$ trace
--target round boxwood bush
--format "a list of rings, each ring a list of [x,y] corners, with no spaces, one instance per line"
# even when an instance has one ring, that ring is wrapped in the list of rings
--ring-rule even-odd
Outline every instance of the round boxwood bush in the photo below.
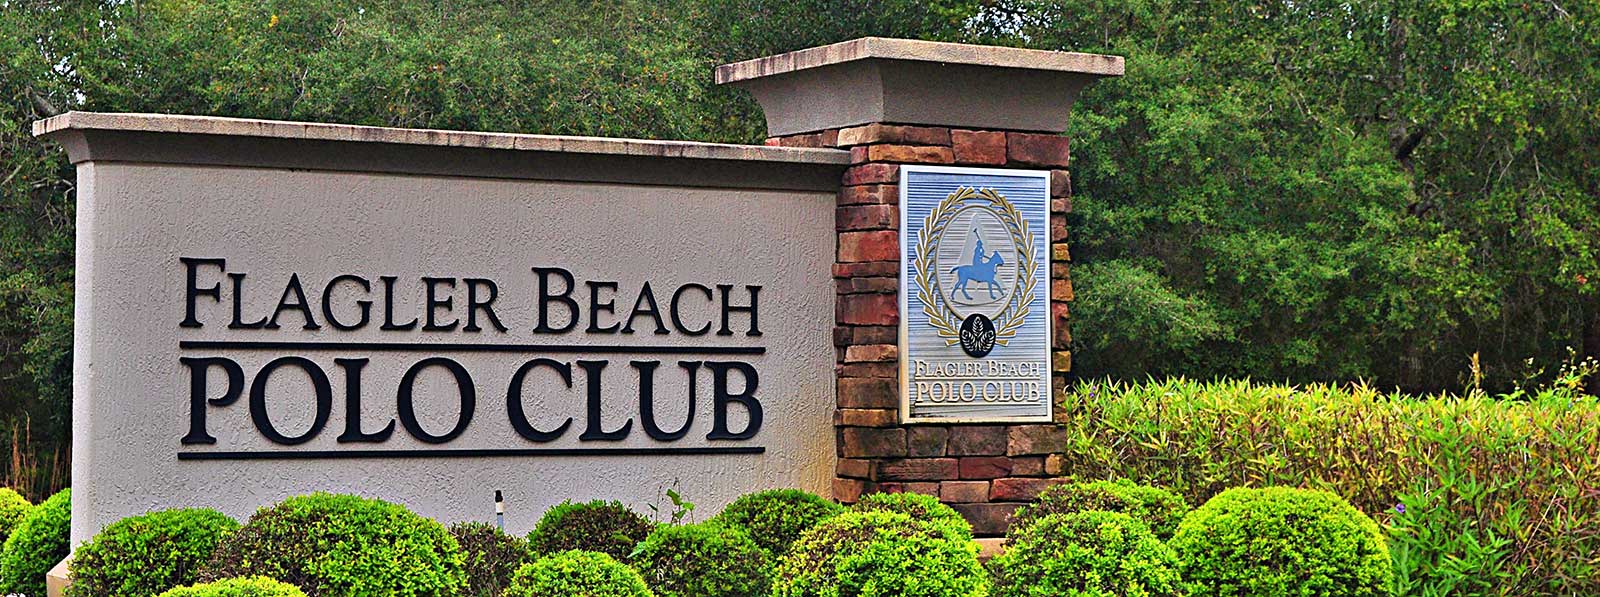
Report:
[[[1035,519],[1031,525],[1012,534],[1006,551],[989,562],[995,574],[991,597],[1024,597],[1066,595],[1082,597],[1178,597],[1182,593],[1175,554],[1141,521],[1122,513],[1089,511],[1064,514],[1051,514]]]
[[[639,573],[604,553],[573,550],[547,556],[520,568],[514,576],[510,588],[503,594],[507,597],[653,597]]]
[[[625,560],[639,542],[649,535],[655,526],[652,522],[618,502],[597,500],[583,503],[564,502],[554,507],[544,514],[528,538],[531,553],[536,557],[574,550],[590,551],[604,553],[617,560]]]
[[[796,489],[779,489],[755,492],[741,496],[728,505],[712,521],[742,529],[766,552],[775,558],[784,554],[792,543],[806,530],[844,510],[842,506],[814,494]]]
[[[265,577],[254,577],[225,579],[211,582],[176,588],[161,593],[158,597],[306,597],[305,593],[295,586]]]
[[[255,513],[245,525],[224,539],[200,575],[206,581],[233,577],[266,576],[296,585],[312,597],[336,597],[362,595],[455,596],[467,588],[462,558],[457,542],[442,525],[395,504],[356,496],[319,493],[291,498]]]
[[[509,585],[512,576],[529,558],[526,542],[521,538],[509,535],[489,524],[478,522],[467,522],[451,525],[448,530],[461,546],[468,583],[468,595],[479,597],[492,597],[500,595]]]
[[[1193,597],[1217,595],[1244,596],[1357,597],[1388,595],[1393,566],[1384,538],[1375,522],[1339,496],[1323,491],[1277,487],[1262,489],[1237,488],[1218,494],[1184,519],[1169,544],[1177,553],[1187,592]]]
[[[630,561],[658,597],[734,597],[765,596],[768,590],[769,572],[767,555],[743,530],[713,522],[701,524],[659,527],[638,545]]]
[[[1051,486],[1041,493],[1036,504],[1019,508],[1013,516],[1009,529],[1016,531],[1026,527],[1035,520],[1051,514],[1065,514],[1090,511],[1118,512],[1127,514],[1146,523],[1157,537],[1163,540],[1169,539],[1190,507],[1183,498],[1165,489],[1136,484],[1126,479],[1113,481],[1098,481]]]
[[[22,496],[10,488],[0,488],[0,546],[6,540],[13,529],[33,506]]]
[[[914,520],[905,514],[883,511],[852,511],[830,518],[804,533],[774,569],[771,597],[985,597],[989,582],[977,559],[978,548],[974,542],[953,537],[947,528]]]
[[[930,524],[950,532],[954,538],[970,540],[973,536],[970,524],[957,512],[949,506],[939,501],[938,497],[915,493],[877,493],[864,496],[851,509],[855,511],[880,511],[904,514],[915,520]]]
[[[71,489],[63,489],[29,511],[13,529],[0,552],[0,595],[22,595],[30,597],[45,597],[45,577],[49,570],[68,555],[71,511]]]
[[[127,518],[108,525],[91,540],[78,548],[69,567],[73,581],[66,591],[66,597],[149,597],[175,587],[195,583],[200,568],[209,560],[221,538],[239,527],[237,522],[217,511],[208,509],[174,509]]]

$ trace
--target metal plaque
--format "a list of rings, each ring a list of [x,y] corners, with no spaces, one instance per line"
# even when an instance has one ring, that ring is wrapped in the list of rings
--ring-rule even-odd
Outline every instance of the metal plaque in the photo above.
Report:
[[[1040,171],[914,166],[900,167],[901,242],[900,347],[902,422],[1046,422],[1051,421],[1048,217],[1049,213],[1049,173]]]

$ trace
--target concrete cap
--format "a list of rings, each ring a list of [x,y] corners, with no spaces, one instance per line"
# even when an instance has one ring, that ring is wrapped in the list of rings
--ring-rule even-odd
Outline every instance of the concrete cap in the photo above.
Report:
[[[979,129],[1057,132],[1064,130],[1071,104],[1084,86],[1099,78],[1124,74],[1124,59],[1118,56],[870,37],[720,66],[716,71],[716,82],[735,85],[753,92],[766,113],[770,136],[797,134],[877,122]]]
[[[70,112],[32,123],[34,134],[61,144],[74,164],[98,161],[230,166],[619,183],[705,187],[795,190],[834,192],[850,159],[848,152],[834,149],[796,148],[675,141],[416,129],[165,114]]]

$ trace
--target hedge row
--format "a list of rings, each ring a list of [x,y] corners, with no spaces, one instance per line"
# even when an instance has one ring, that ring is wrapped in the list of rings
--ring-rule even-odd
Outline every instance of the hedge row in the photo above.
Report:
[[[968,523],[935,497],[916,494],[875,494],[848,508],[795,490],[764,491],[742,497],[710,520],[697,524],[655,524],[617,502],[565,503],[548,511],[525,541],[478,522],[448,528],[388,502],[346,495],[315,494],[295,497],[257,512],[243,526],[213,510],[176,508],[114,522],[77,550],[67,597],[333,597],[387,595],[418,597],[905,597],[1181,597],[1238,596],[1359,597],[1387,595],[1392,578],[1385,538],[1371,519],[1327,492],[1284,488],[1231,490],[1191,512],[1179,495],[1125,481],[1099,481],[1055,486],[1015,517],[1009,549],[984,569]],[[7,560],[66,541],[60,500],[29,510],[7,544]],[[27,597],[42,597],[42,572],[60,556],[41,556],[2,590]]]
[[[1400,595],[1600,595],[1600,404],[1571,386],[1558,386],[1530,395],[1415,398],[1382,393],[1366,387],[1290,387],[1239,382],[1202,383],[1174,380],[1141,384],[1083,383],[1068,393],[1064,402],[1068,432],[1066,469],[1086,478],[1125,478],[1173,489],[1192,503],[1201,503],[1230,487],[1278,485],[1321,488],[1345,497],[1385,526],[1393,553]]]

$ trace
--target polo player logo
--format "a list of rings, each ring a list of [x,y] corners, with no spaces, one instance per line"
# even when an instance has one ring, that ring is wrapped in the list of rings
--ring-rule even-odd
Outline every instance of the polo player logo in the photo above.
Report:
[[[971,263],[951,268],[951,273],[957,274],[958,280],[952,292],[952,299],[955,292],[960,291],[964,298],[970,301],[972,298],[966,287],[969,282],[985,282],[990,299],[996,298],[996,292],[999,287],[995,279],[997,268],[1006,263],[999,251],[995,251],[985,259],[983,240],[975,228],[972,233],[978,239],[975,246]]]
[[[1038,259],[1034,246],[1034,236],[1021,212],[994,189],[962,187],[948,196],[927,214],[917,235],[913,279],[924,316],[948,346],[959,344],[966,354],[979,359],[1012,340],[1031,311],[1036,296]]]

